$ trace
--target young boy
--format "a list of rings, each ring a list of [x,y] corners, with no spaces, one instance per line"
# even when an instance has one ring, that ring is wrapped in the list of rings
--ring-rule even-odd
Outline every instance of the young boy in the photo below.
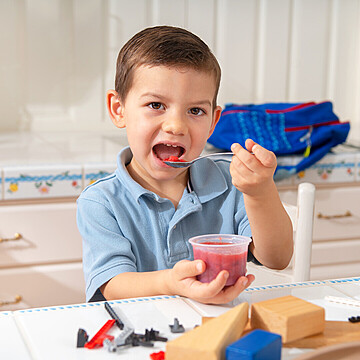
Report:
[[[204,272],[206,265],[202,260],[193,261],[192,248],[187,239],[194,236],[213,233],[252,236],[248,259],[271,268],[281,269],[287,266],[292,255],[292,229],[291,222],[280,201],[273,177],[276,166],[276,156],[248,138],[245,149],[238,144],[231,146],[234,155],[230,165],[225,161],[199,160],[189,168],[172,168],[163,162],[170,156],[191,160],[199,156],[220,117],[221,109],[216,103],[220,79],[220,68],[217,61],[205,43],[195,35],[181,28],[159,26],[142,30],[126,43],[118,55],[115,88],[107,92],[107,105],[110,117],[117,128],[126,128],[129,145],[118,154],[118,167],[115,173],[86,188],[78,199],[78,226],[83,238],[83,264],[86,282],[86,296],[88,301],[169,294],[176,294],[207,303],[226,303],[238,296],[254,279],[253,275],[241,277],[233,286],[224,287],[229,273],[223,269],[211,283],[205,284],[196,280],[196,276]]]

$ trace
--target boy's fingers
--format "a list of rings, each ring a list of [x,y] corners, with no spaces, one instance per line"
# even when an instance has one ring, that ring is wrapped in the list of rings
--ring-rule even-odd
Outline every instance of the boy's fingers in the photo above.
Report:
[[[177,263],[174,268],[176,268],[176,272],[179,278],[181,279],[189,277],[193,277],[198,275],[204,272],[206,267],[205,263],[201,260],[190,261],[188,260],[182,260]]]
[[[256,143],[251,139],[247,139],[245,143],[246,150],[254,155],[256,159],[260,161],[265,167],[274,168],[276,165],[276,157],[274,153],[266,149],[260,145]],[[232,144],[231,149],[234,153],[235,155],[239,153],[242,149],[245,150],[240,144],[236,143]],[[250,159],[249,157],[248,160]]]
[[[234,154],[234,155],[242,149],[245,149],[238,143],[233,143],[231,146],[231,150]]]
[[[216,278],[209,283],[207,284],[202,284],[207,286],[202,286],[202,294],[199,294],[200,297],[209,298],[216,296],[224,287],[229,276],[229,274],[227,271],[223,270],[218,274]]]
[[[231,146],[231,151],[235,152],[233,153],[235,154],[242,150],[240,149],[246,150],[251,153],[252,153],[252,149],[255,144],[256,146],[256,143],[251,139],[247,139],[245,142],[245,147],[244,147],[238,143],[233,143]]]
[[[205,303],[218,304],[222,304],[227,303],[233,300],[253,282],[254,276],[250,274],[246,276],[240,277],[234,285],[226,287],[224,287],[227,279],[227,277],[222,281],[218,287],[214,285],[218,279],[213,280],[209,285],[207,291],[200,294],[198,300],[205,300]],[[210,286],[212,286],[211,289],[212,291],[210,293]],[[224,272],[223,270],[218,276]]]
[[[240,277],[233,286],[230,286],[224,289],[224,290],[216,299],[217,303],[225,303],[229,302],[233,300],[253,282],[255,277],[251,274],[248,274],[250,275]]]
[[[260,162],[253,154],[246,149],[241,146],[240,144],[234,143],[231,148],[234,154],[232,161],[234,165],[234,167],[240,171],[242,171],[244,167],[252,172],[255,172],[261,163]]]
[[[256,143],[251,139],[247,139],[245,142],[245,146],[248,151],[250,152],[254,151],[252,149],[253,147]]]
[[[272,168],[276,166],[276,157],[274,153],[264,148],[258,144],[254,143],[252,147],[252,151],[256,158],[266,167]]]

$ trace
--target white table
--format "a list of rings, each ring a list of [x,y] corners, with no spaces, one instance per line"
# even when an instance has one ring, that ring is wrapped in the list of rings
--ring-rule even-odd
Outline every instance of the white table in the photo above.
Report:
[[[11,312],[0,312],[0,359],[34,359],[39,360],[46,359],[115,359],[119,356],[128,359],[149,359],[149,353],[165,350],[165,343],[155,342],[154,348],[135,347],[125,348],[114,354],[103,348],[92,350],[84,348],[76,348],[77,334],[79,328],[85,329],[91,338],[110,317],[104,307],[103,303],[68,305],[15,311]],[[136,333],[144,333],[145,328],[159,330],[161,335],[172,339],[179,335],[170,333],[169,326],[176,316],[188,331],[201,322],[201,316],[216,316],[226,311],[232,306],[244,301],[251,303],[282,296],[291,295],[298,297],[324,307],[326,314],[326,320],[341,321],[347,321],[348,317],[360,315],[360,308],[354,306],[337,304],[325,300],[325,296],[333,296],[360,300],[360,278],[351,278],[333,280],[317,281],[252,288],[248,289],[237,298],[233,303],[222,306],[206,305],[180,297],[170,296],[162,296],[115,301],[110,302],[113,308],[127,318],[135,328]],[[284,349],[282,353],[282,360],[293,359],[308,349]],[[113,326],[112,334],[116,336],[120,330]]]

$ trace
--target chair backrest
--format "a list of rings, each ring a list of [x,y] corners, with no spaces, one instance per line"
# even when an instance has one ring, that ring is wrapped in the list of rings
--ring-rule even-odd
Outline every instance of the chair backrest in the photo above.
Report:
[[[291,205],[284,203],[283,204],[291,219],[293,224],[294,234],[294,251],[292,269],[292,277],[294,282],[298,282],[310,280],[311,257],[312,247],[313,226],[315,197],[315,186],[310,183],[301,183],[298,187],[297,202],[297,206]]]
[[[258,286],[294,282],[302,282],[310,280],[311,256],[314,212],[315,194],[315,186],[310,183],[302,183],[298,186],[297,199],[297,205],[291,205],[283,202],[284,207],[292,221],[294,233],[294,252],[292,260],[289,266],[284,270],[274,270],[248,263],[248,273],[255,274],[255,280],[252,286]]]

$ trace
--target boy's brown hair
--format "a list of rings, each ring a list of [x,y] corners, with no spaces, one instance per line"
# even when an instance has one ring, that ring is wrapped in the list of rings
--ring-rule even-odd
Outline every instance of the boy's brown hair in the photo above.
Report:
[[[115,83],[115,89],[123,103],[132,85],[135,70],[142,65],[149,66],[157,66],[161,65],[166,66],[184,68],[192,68],[196,70],[208,72],[214,74],[216,88],[213,100],[213,109],[216,106],[217,96],[219,88],[221,75],[221,70],[217,60],[207,45],[196,35],[182,28],[167,26],[156,26],[147,28],[134,35],[122,48],[119,53],[117,60]]]

